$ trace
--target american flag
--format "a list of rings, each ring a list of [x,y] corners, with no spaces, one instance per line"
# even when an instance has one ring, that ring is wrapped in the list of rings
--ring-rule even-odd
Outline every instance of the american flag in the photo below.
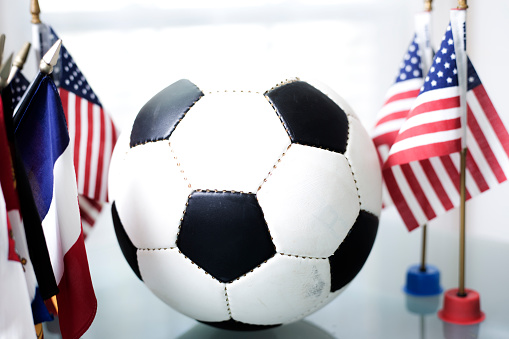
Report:
[[[61,98],[68,127],[69,134],[73,148],[73,155],[79,194],[80,212],[85,235],[89,232],[101,210],[104,202],[108,201],[107,194],[107,179],[110,159],[117,137],[116,129],[111,118],[105,112],[101,103],[84,76],[65,47],[62,46],[58,63],[54,68],[53,77]],[[34,45],[41,51],[41,57],[54,43],[59,38],[50,26],[38,23],[35,27],[36,32],[35,36],[40,40]]]
[[[455,48],[455,37],[449,25],[419,94],[391,149],[383,171],[384,179],[392,199],[408,229],[412,230],[459,205],[460,199],[459,166],[462,135],[462,100],[461,85],[458,75],[457,51],[464,54],[468,86],[466,95],[467,127],[466,142],[467,150],[467,199],[487,190],[491,187],[506,180],[509,173],[509,135],[485,90],[473,66],[461,48]],[[455,21],[452,14],[453,25],[458,25]],[[459,27],[464,27],[460,22]]]
[[[394,83],[387,92],[385,101],[381,109],[377,115],[376,124],[372,134],[373,141],[376,147],[381,165],[383,165],[387,159],[389,151],[392,146],[416,99],[424,82],[423,75],[423,69],[427,69],[431,63],[432,56],[432,52],[429,41],[429,32],[430,12],[424,12],[416,15],[415,19],[416,27],[416,32],[408,48],[400,65],[399,71]],[[383,194],[383,206],[386,207],[392,204],[391,200],[384,181]]]
[[[16,107],[29,85],[29,81],[25,78],[21,72],[22,71],[17,71],[14,76],[10,84],[9,85],[10,91],[11,89],[12,101],[12,108]]]

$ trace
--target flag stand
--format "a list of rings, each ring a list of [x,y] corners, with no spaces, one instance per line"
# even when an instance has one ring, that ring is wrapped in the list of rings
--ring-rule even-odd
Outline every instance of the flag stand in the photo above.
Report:
[[[440,295],[443,290],[440,285],[440,273],[437,267],[426,264],[427,231],[427,226],[425,223],[422,228],[421,260],[420,265],[411,265],[407,271],[404,290],[406,294],[418,297],[430,297]],[[432,0],[424,0],[424,11],[429,13],[432,9]],[[425,60],[425,64],[430,64],[432,60]],[[437,302],[436,307],[433,313],[438,309],[438,299]],[[410,307],[406,307],[411,311],[412,311]],[[431,65],[427,65],[428,68]]]
[[[465,137],[466,133],[464,133],[463,138],[461,154],[460,173],[460,222],[459,265],[459,287],[447,290],[444,295],[444,302],[443,309],[438,312],[438,317],[446,323],[461,325],[471,325],[478,328],[479,323],[485,319],[485,315],[480,308],[480,297],[479,293],[473,290],[465,288],[465,267],[466,211],[466,172],[467,150]],[[458,0],[458,5],[457,9],[465,12],[468,7],[465,0]],[[463,129],[466,132],[466,103],[464,110]],[[447,325],[446,332],[455,330],[453,326]],[[466,74],[463,80],[466,84]],[[464,63],[466,64],[466,52]],[[466,94],[466,87],[464,95]]]

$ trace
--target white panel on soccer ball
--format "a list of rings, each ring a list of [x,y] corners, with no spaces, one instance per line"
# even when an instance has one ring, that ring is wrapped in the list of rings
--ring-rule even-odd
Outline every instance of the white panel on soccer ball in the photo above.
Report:
[[[130,127],[128,132],[121,133],[116,143],[111,157],[111,161],[109,166],[108,187],[108,196],[110,201],[114,201],[117,197],[120,189],[124,184],[127,179],[125,171],[123,169],[125,159],[130,149]]]
[[[362,209],[379,216],[381,209],[382,179],[379,161],[373,142],[359,120],[349,117],[349,140],[345,154],[345,156],[349,161],[356,180]]]
[[[173,156],[167,141],[163,140],[133,147],[128,153],[123,168],[125,179],[122,186],[119,190],[118,198],[115,200],[118,213],[126,232],[136,248],[163,248],[175,246],[181,218],[185,209],[188,197],[192,192],[189,181],[185,177]]]
[[[176,249],[169,249],[165,250],[137,250],[139,268],[144,282],[156,296],[179,312],[198,320],[216,322],[230,319],[225,293],[225,284],[218,281],[213,278],[203,270],[193,263]]]
[[[312,311],[308,311],[326,299],[330,293],[330,283],[331,279],[328,259],[314,259],[276,254],[276,256],[241,278],[227,285],[227,291],[229,298],[230,309],[235,320],[252,324],[267,325],[284,323],[302,318]]]
[[[296,80],[295,76],[288,74],[276,74],[272,71],[267,74],[260,74],[259,68],[255,77],[246,77],[245,74],[233,74],[220,78],[214,77],[212,78],[208,75],[193,77],[192,82],[199,85],[200,90],[206,95],[216,92],[231,92],[234,90],[237,92],[243,91],[244,92],[257,92],[261,94],[282,83]]]
[[[272,167],[290,143],[290,139],[276,114],[262,94],[241,92],[229,93],[217,93],[207,94],[199,100],[178,125],[170,138],[171,145],[180,162],[185,168],[186,174],[192,182],[195,189],[230,190],[249,192],[255,192]]]
[[[281,253],[315,257],[328,257],[333,254],[345,237],[358,216],[359,210],[359,203],[357,191],[350,167],[345,157],[341,154],[313,147],[293,143],[256,195],[262,209],[277,251]]]

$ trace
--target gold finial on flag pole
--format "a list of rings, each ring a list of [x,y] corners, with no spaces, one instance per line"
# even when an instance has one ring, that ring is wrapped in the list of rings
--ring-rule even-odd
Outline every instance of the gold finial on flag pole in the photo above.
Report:
[[[425,10],[426,11],[430,12],[432,9],[432,0],[425,0],[425,6],[424,4]]]
[[[55,66],[58,60],[59,56],[60,48],[61,48],[62,40],[58,39],[55,43],[41,59],[39,68],[41,72],[48,75],[52,73],[53,69],[53,66]]]
[[[468,8],[467,1],[468,0],[458,0],[458,6],[457,8],[461,10],[466,10]]]
[[[2,34],[0,36],[0,68],[2,65],[2,60],[3,54],[5,43],[5,36],[6,35]]]
[[[40,12],[40,8],[39,5],[38,0],[31,0],[31,2],[30,11],[32,16],[31,23],[36,24],[42,23],[41,22],[39,16]]]
[[[22,69],[29,53],[31,45],[29,42],[26,42],[20,50],[16,55],[12,63],[12,68],[8,77],[7,81],[8,85],[12,80],[16,73],[17,72]]]
[[[0,69],[0,91],[6,87],[8,83],[7,84],[7,80],[9,76],[12,62],[12,56],[13,58],[12,52],[11,54],[5,63],[4,63]]]

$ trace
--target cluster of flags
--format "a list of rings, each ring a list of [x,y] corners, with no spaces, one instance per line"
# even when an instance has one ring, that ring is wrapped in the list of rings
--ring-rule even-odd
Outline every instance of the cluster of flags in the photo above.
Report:
[[[408,229],[415,229],[460,204],[460,152],[466,151],[466,200],[506,180],[509,173],[509,135],[466,54],[465,10],[452,10],[451,21],[431,64],[427,64],[424,57],[429,43],[424,32],[429,32],[426,22],[418,19],[417,32],[407,51],[395,82],[388,92],[386,101],[379,113],[373,135],[373,139],[383,167],[384,189],[384,206],[394,204]]]
[[[41,71],[31,83],[23,76],[20,69],[13,69],[7,82],[6,71],[1,74],[0,130],[0,247],[0,337],[13,338],[37,338],[41,327],[33,326],[58,317],[63,339],[81,337],[91,325],[97,311],[97,303],[91,279],[84,242],[86,231],[90,230],[107,199],[107,176],[110,159],[117,137],[116,129],[110,117],[105,113],[98,98],[51,27],[42,23],[34,24],[34,45],[39,58],[50,68]],[[10,58],[1,67],[2,71],[11,66]]]

